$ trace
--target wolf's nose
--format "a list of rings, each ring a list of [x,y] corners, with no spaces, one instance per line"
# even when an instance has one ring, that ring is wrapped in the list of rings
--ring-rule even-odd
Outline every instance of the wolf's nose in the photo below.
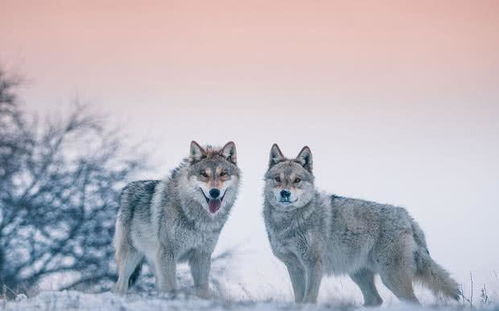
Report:
[[[220,196],[220,191],[218,189],[214,188],[212,188],[209,192],[210,196],[215,199],[218,198],[219,194]]]
[[[287,190],[282,190],[280,193],[281,197],[285,199],[289,199],[289,198],[291,194],[291,192]]]

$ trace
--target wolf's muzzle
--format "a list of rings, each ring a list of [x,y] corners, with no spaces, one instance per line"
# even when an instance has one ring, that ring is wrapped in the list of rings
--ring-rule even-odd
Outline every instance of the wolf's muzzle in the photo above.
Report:
[[[202,189],[200,187],[200,190],[204,197],[208,205],[208,208],[211,213],[215,213],[220,209],[221,205],[222,202],[225,196],[226,192],[220,197],[220,190],[213,188],[209,191],[210,198],[206,195]]]
[[[285,201],[289,201],[290,195],[291,197],[291,192],[287,190],[283,190],[280,192],[281,198],[281,199]]]
[[[209,193],[211,197],[211,198],[215,199],[219,197],[220,195],[220,190],[215,188],[212,188],[209,192]]]

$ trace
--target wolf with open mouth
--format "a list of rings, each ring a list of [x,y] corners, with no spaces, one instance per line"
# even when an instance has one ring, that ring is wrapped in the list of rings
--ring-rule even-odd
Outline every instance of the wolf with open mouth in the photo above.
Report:
[[[119,276],[113,291],[123,295],[139,275],[142,262],[147,259],[156,278],[156,284],[159,291],[174,291],[176,287],[176,263],[185,261],[189,263],[197,294],[201,297],[209,297],[209,285],[208,281],[211,261],[211,255],[215,247],[220,233],[228,217],[237,195],[240,177],[240,171],[237,165],[236,148],[234,143],[230,142],[220,149],[210,146],[202,147],[193,140],[190,147],[190,155],[165,180],[156,180],[136,181],[129,184],[124,188],[121,194],[114,241]]]

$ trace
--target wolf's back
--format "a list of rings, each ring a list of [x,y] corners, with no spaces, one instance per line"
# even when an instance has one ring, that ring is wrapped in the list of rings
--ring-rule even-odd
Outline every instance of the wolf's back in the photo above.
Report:
[[[153,195],[157,185],[160,183],[160,180],[142,180],[138,181],[135,181],[128,184],[124,187],[120,195],[119,219],[124,223],[128,223],[133,217],[142,217],[150,215],[150,207]]]

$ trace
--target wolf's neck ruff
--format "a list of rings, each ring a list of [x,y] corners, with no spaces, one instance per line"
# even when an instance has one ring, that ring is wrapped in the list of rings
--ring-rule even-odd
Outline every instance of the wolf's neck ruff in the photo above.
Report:
[[[274,225],[276,230],[292,230],[304,223],[313,214],[317,207],[319,200],[320,200],[318,191],[308,203],[301,207],[290,210],[277,209],[268,202],[265,203],[264,210],[264,214],[267,214]]]

